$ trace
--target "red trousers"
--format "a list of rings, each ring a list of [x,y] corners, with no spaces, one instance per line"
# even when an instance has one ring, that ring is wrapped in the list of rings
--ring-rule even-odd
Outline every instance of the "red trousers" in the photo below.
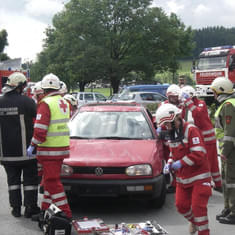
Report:
[[[221,187],[222,185],[222,181],[219,169],[218,157],[216,143],[209,144],[205,143],[206,151],[207,151],[207,155],[209,163],[209,168],[211,173],[212,179],[215,184],[215,187]]]
[[[59,208],[66,214],[68,218],[71,218],[72,216],[71,210],[68,203],[66,195],[64,191],[64,188],[61,182],[60,178],[61,168],[63,160],[62,159],[54,160],[46,160],[40,159],[39,162],[42,164],[43,172],[42,178],[43,176],[44,195],[41,207],[42,210],[46,210],[52,203],[56,205]]]
[[[208,223],[207,208],[208,200],[212,193],[212,189],[211,188],[210,183],[201,183],[203,184],[193,185],[193,187],[185,188],[182,187],[177,184],[175,198],[176,196],[176,202],[175,202],[178,212],[183,215],[186,219],[196,225],[196,227],[198,231],[198,235],[209,235],[209,228]]]

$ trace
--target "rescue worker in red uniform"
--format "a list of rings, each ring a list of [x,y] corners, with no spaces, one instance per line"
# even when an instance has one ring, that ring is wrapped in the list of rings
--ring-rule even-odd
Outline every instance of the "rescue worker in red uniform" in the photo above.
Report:
[[[44,196],[41,207],[42,212],[49,208],[50,204],[54,204],[64,212],[69,219],[72,215],[63,186],[60,179],[60,175],[63,159],[69,157],[69,131],[67,123],[69,120],[69,109],[68,104],[61,96],[59,91],[60,87],[60,79],[55,75],[51,73],[45,76],[44,76],[41,82],[41,86],[44,91],[45,96],[40,102],[37,112],[36,120],[34,126],[34,132],[31,144],[27,150],[28,156],[32,156],[32,152],[37,146],[37,159],[42,164],[43,170],[43,176]],[[39,215],[34,217],[34,220],[39,219]]]
[[[26,151],[30,143],[33,133],[33,120],[36,116],[36,106],[33,100],[26,96],[22,95],[23,90],[26,85],[27,80],[23,73],[15,72],[9,76],[5,85],[2,90],[3,94],[0,98],[0,160],[2,165],[3,165],[7,175],[7,179],[9,195],[9,202],[12,209],[11,213],[15,217],[21,217],[22,200],[25,207],[24,216],[29,219],[34,214],[39,213],[40,209],[37,205],[38,195],[38,188],[37,165],[36,157],[33,155],[28,158]],[[21,184],[23,185],[23,196],[21,192],[22,189]],[[23,183],[20,182],[23,178]]]
[[[209,235],[209,231],[207,209],[208,200],[212,193],[211,186],[211,178],[208,161],[204,144],[203,139],[198,128],[192,124],[186,122],[182,119],[181,114],[182,110],[171,104],[163,104],[157,111],[156,116],[157,124],[160,125],[164,124],[168,129],[170,138],[169,142],[170,152],[170,158],[164,168],[164,174],[172,170],[176,176],[176,201],[175,203],[178,211],[190,222],[190,226],[189,231],[191,235],[198,231],[198,235]]]
[[[72,117],[72,116],[76,111],[78,107],[78,102],[76,98],[72,95],[68,94],[67,93],[64,97],[65,100],[69,103],[70,111],[70,117]]]
[[[32,87],[33,97],[32,97],[35,102],[37,105],[38,107],[39,105],[39,104],[43,97],[45,96],[44,93],[43,89],[41,87],[41,81],[38,82]],[[37,162],[38,172],[39,179],[41,179],[40,181],[40,185],[39,192],[42,193],[43,193],[44,189],[43,191],[43,182],[42,175],[43,171],[41,163]]]
[[[194,123],[199,129],[201,132],[205,145],[209,162],[210,169],[213,182],[214,182],[214,189],[219,191],[222,192],[222,182],[219,167],[217,149],[216,142],[215,131],[212,123],[209,117],[208,111],[206,103],[202,100],[201,100],[196,97],[196,92],[194,88],[190,86],[184,86],[181,90],[181,96],[184,100],[184,102],[185,108],[184,108],[182,113],[182,117],[187,121],[187,117],[186,115],[187,111],[191,111],[192,116]]]
[[[168,88],[166,92],[166,95],[168,99],[161,103],[160,103],[159,107],[163,104],[168,104],[168,103],[178,106],[176,107],[181,107],[180,101],[179,97],[181,93],[181,90],[179,86],[175,84],[171,84]],[[174,176],[170,173],[167,175],[171,178],[167,181],[171,181],[167,188],[167,192],[170,193],[175,193],[175,180]],[[169,144],[167,140],[164,140],[165,137],[163,137],[163,144],[164,160],[167,162],[169,158],[169,152],[170,154],[169,148]],[[158,134],[162,131],[166,130],[166,127],[164,125],[158,126],[157,130],[157,134]],[[161,136],[163,136],[162,134]]]

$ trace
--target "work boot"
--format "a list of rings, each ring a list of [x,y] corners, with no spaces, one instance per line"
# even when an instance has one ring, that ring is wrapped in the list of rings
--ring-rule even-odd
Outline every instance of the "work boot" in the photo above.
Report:
[[[40,212],[40,208],[37,206],[27,206],[25,207],[24,216],[26,218],[31,218],[33,215],[41,213]]]
[[[230,214],[225,217],[220,217],[219,222],[225,224],[235,224],[235,215]]]
[[[221,213],[217,215],[216,216],[216,220],[218,220],[219,222],[220,218],[225,217],[231,213],[229,212],[231,212],[229,208],[224,208],[226,209],[223,209]]]
[[[44,215],[45,211],[40,211],[40,212],[31,216],[32,221],[38,222],[44,220]]]
[[[189,231],[190,235],[194,235],[197,231],[197,229],[196,225],[191,222],[189,226]]]
[[[12,212],[11,210],[11,214],[15,217],[20,217],[21,215],[21,207],[13,207]]]

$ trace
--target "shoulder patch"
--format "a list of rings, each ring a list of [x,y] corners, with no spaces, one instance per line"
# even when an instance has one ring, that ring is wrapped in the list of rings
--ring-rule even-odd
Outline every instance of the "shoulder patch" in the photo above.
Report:
[[[200,141],[199,137],[193,137],[192,140],[193,144],[199,144],[200,142]]]
[[[204,106],[203,103],[201,103],[197,106],[202,107]]]
[[[232,116],[227,116],[225,117],[226,121],[226,124],[228,124],[228,126],[231,122],[232,118]]]

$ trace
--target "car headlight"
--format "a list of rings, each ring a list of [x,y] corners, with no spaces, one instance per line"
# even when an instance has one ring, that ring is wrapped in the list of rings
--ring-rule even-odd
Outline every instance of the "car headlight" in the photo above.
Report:
[[[73,168],[68,165],[64,164],[62,164],[61,171],[61,176],[69,176],[73,174]]]
[[[152,175],[152,167],[148,164],[143,164],[139,165],[136,165],[130,166],[126,168],[126,174],[129,176],[135,176]]]

